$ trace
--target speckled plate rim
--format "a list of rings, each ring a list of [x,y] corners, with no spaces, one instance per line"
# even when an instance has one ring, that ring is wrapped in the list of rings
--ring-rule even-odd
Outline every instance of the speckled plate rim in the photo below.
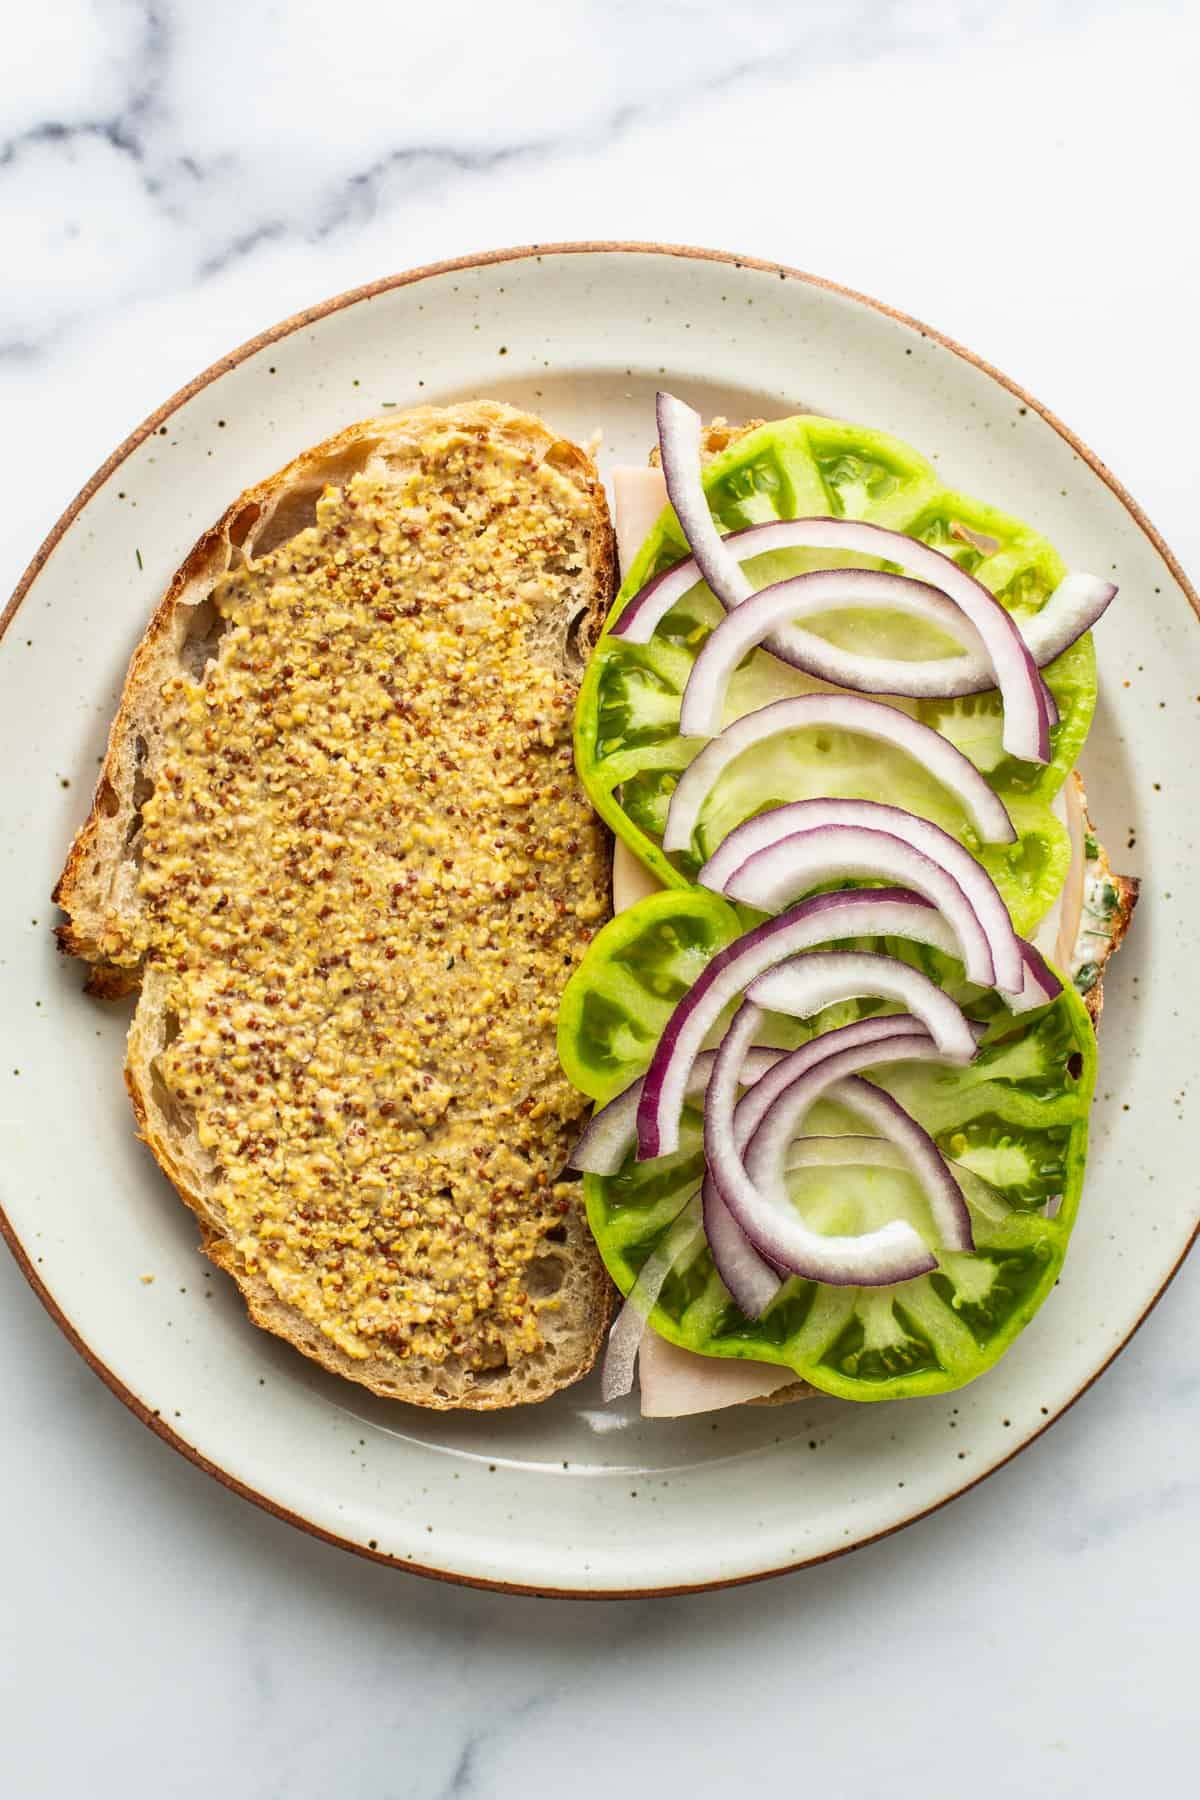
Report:
[[[1042,418],[1108,488],[1160,556],[1200,621],[1200,595],[1145,512],[1097,455],[1039,400],[993,365],[943,333],[907,313],[831,280],[786,265],[701,247],[640,241],[591,240],[541,243],[494,250],[425,265],[353,288],[280,321],[211,364],[142,421],[116,448],[67,506],[35,553],[0,616],[1,641],[53,551],[96,492],[131,454],[185,403],[259,351],[339,311],[391,291],[446,274],[553,256],[666,255],[770,274],[851,300],[920,333],[992,379]],[[1161,1284],[1123,1338],[1054,1416],[1005,1456],[909,1518],[836,1549],[725,1579],[621,1589],[568,1588],[537,1586],[456,1573],[387,1554],[333,1533],[230,1474],[144,1405],[96,1353],[44,1284],[1,1205],[0,1232],[31,1288],[68,1341],[117,1398],[147,1427],[206,1474],[267,1512],[314,1537],[372,1561],[442,1581],[497,1592],[555,1598],[620,1599],[671,1596],[750,1584],[838,1558],[890,1536],[938,1511],[1005,1466],[1055,1424],[1108,1369],[1156,1307],[1200,1235],[1200,1220]]]

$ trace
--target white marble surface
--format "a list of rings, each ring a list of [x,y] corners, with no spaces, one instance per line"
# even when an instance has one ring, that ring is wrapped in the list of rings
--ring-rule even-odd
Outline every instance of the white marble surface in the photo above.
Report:
[[[6,590],[75,488],[146,411],[227,347],[309,301],[396,268],[504,243],[607,235],[713,244],[787,261],[845,281],[927,318],[1002,366],[1057,410],[1124,478],[1194,574],[1200,567],[1194,476],[1200,250],[1188,197],[1199,150],[1200,27],[1188,3],[762,0],[739,9],[701,0],[389,4],[64,0],[6,14],[0,101],[0,402],[6,435],[0,588]],[[13,1800],[76,1794],[424,1800],[689,1787],[696,1794],[790,1779],[846,1800],[896,1793],[1093,1797],[1194,1781],[1200,1270],[1187,1267],[1119,1362],[1048,1437],[951,1509],[851,1558],[759,1588],[666,1603],[550,1603],[463,1592],[366,1565],[293,1532],[231,1496],[145,1433],[76,1358],[5,1257],[0,1263],[0,1558],[0,1756]]]

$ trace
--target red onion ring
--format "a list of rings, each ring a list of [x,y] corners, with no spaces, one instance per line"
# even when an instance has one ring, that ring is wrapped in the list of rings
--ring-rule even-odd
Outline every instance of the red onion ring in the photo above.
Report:
[[[715,524],[701,480],[701,446],[703,426],[699,413],[669,393],[659,391],[656,400],[659,451],[668,497],[698,568],[714,595],[728,608],[736,606],[754,592],[754,585],[745,575],[738,560],[725,549],[722,535]]]
[[[971,903],[958,882],[941,866],[900,838],[884,832],[853,826],[822,826],[789,836],[750,857],[725,882],[723,893],[763,913],[778,913],[821,886],[844,880],[880,879],[918,891],[942,912],[959,943],[959,954],[969,979],[985,988],[995,985],[996,972],[989,940]]]
[[[886,571],[840,568],[803,572],[753,593],[720,621],[703,645],[686,682],[680,715],[681,736],[713,736],[721,731],[729,682],[746,654],[760,645],[781,660],[820,680],[857,692],[921,699],[961,697],[995,688],[996,678],[977,629],[945,594],[925,582]],[[934,625],[963,644],[964,654],[928,659],[874,657],[838,646],[796,621],[830,610],[857,606],[898,612]],[[1037,648],[1049,650],[1058,637],[1073,630],[1072,643],[1089,626],[1078,622],[1101,613],[1117,590],[1089,575],[1069,575],[1055,592],[1064,598],[1037,635]],[[1050,728],[1058,723],[1057,703],[1043,681],[1043,700]],[[1103,605],[1082,606],[1081,598],[1091,599],[1103,587]],[[1040,667],[1051,655],[1037,656],[1032,643],[1028,651]]]
[[[1041,608],[1017,624],[1039,668],[1053,661],[1097,623],[1118,591],[1114,584],[1084,572],[1070,572]],[[657,574],[626,603],[609,634],[635,644],[649,644],[662,620],[681,599],[704,579],[694,555]],[[736,557],[739,563],[770,553],[811,546],[811,518],[772,521],[747,527],[721,538],[723,549]],[[948,686],[936,697],[955,698],[993,689],[996,675],[982,652],[967,648],[964,657],[939,660]],[[967,621],[962,615],[952,634],[971,644]],[[895,534],[902,544],[916,542],[902,533]],[[904,561],[902,555],[889,555],[888,561]],[[936,587],[937,575],[930,575],[930,586]],[[843,522],[824,520],[817,523],[836,525]]]
[[[787,1148],[805,1114],[816,1100],[827,1093],[860,1114],[902,1151],[929,1201],[946,1248],[970,1251],[973,1247],[970,1220],[962,1192],[929,1135],[883,1090],[851,1078],[859,1069],[902,1060],[938,1060],[938,1052],[926,1036],[897,1037],[887,1041],[839,1051],[806,1068],[771,1099],[753,1109],[759,1116],[747,1143],[744,1163],[735,1155],[733,1138],[720,1144],[711,1172],[731,1212],[760,1252],[800,1274],[836,1285],[879,1285],[931,1270],[937,1263],[912,1227],[905,1225],[903,1237],[890,1226],[856,1239],[821,1238],[790,1213],[783,1176]],[[892,1272],[903,1264],[906,1274]]]
[[[737,1104],[738,1072],[744,1064],[746,1048],[762,1025],[762,1010],[747,999],[739,1009],[718,1049],[705,1098],[705,1149],[710,1171],[703,1192],[705,1233],[717,1269],[740,1310],[749,1318],[761,1317],[779,1290],[780,1272],[760,1254],[729,1209],[716,1170],[727,1152],[733,1159],[726,1179],[735,1181],[745,1177],[740,1157],[761,1113],[779,1090],[777,1085],[769,1088],[757,1112]],[[788,1063],[789,1080],[839,1051],[926,1035],[917,1020],[903,1016],[862,1019],[818,1038],[774,1064]],[[769,1081],[774,1069],[761,1076],[760,1081]]]
[[[902,1035],[825,1054],[767,1104],[747,1144],[745,1162],[737,1151],[737,1116],[728,1137],[714,1124],[711,1149],[706,1128],[706,1151],[712,1176],[731,1214],[761,1255],[803,1277],[836,1285],[882,1285],[910,1279],[936,1268],[936,1260],[914,1228],[902,1219],[856,1237],[825,1236],[810,1229],[790,1207],[782,1177],[783,1152],[807,1108],[824,1093],[850,1087],[845,1078],[860,1069],[903,1060],[940,1060],[939,1053],[926,1035]],[[943,1231],[957,1240],[970,1236],[969,1218],[957,1187],[930,1139],[935,1168],[926,1147],[913,1134],[922,1130],[911,1119],[912,1133],[880,1110],[873,1122],[910,1154],[910,1164],[934,1206]],[[784,1130],[777,1171],[771,1160]],[[951,1203],[957,1192],[962,1218]],[[858,1105],[847,1093],[845,1103]]]
[[[900,611],[965,640],[977,663],[990,670],[978,631],[951,600],[929,584],[886,571],[842,567],[802,573],[756,591],[728,612],[706,639],[690,671],[681,704],[680,735],[713,737],[721,731],[729,682],[744,658],[760,645],[785,662],[827,682],[856,691],[921,698],[941,696],[945,683],[942,661],[961,662],[964,658],[917,660],[868,656],[840,647],[796,624],[799,619],[839,608],[868,607]]]
[[[986,940],[994,970],[991,977],[974,975],[971,963],[964,961],[969,977],[1007,993],[1021,992],[1024,967],[1020,946],[1007,909],[989,874],[956,839],[925,819],[884,803],[832,798],[815,798],[782,805],[752,817],[729,833],[699,872],[698,883],[720,893],[731,893],[730,878],[749,870],[752,860],[759,869],[771,866],[758,860],[762,854],[798,834],[824,827],[856,827],[897,837],[944,870],[964,893]],[[932,892],[925,896],[938,905]]]
[[[902,533],[857,520],[815,519],[788,523],[805,526],[803,537],[791,539],[812,548],[850,551],[902,564],[946,594],[960,609],[981,637],[1004,703],[1004,748],[1013,756],[1040,763],[1049,762],[1051,705],[1037,666],[1016,623],[990,592],[946,555]],[[717,599],[728,609],[740,606],[754,591],[739,562],[735,549],[729,547],[713,520],[703,486],[700,451],[702,426],[698,413],[674,397],[660,391],[657,402],[660,453],[668,494],[698,569]]]
[[[645,1076],[637,1079],[620,1093],[596,1111],[574,1146],[567,1160],[566,1167],[603,1176],[617,1175],[637,1141],[637,1112]],[[751,1045],[745,1054],[739,1080],[741,1085],[750,1085],[778,1061],[783,1052]],[[686,1095],[690,1098],[702,1093],[707,1087],[717,1052],[708,1049],[697,1056],[686,1085]]]
[[[813,950],[774,965],[747,985],[745,998],[764,1009],[803,1019],[810,1018],[824,1008],[854,999],[879,998],[902,1004],[932,1038],[945,1061],[967,1064],[974,1057],[978,1042],[964,1013],[943,989],[910,964],[882,953],[861,951]]]
[[[1062,985],[1038,950],[1030,943],[1020,939],[1022,957],[1025,964],[1025,977],[1019,1001],[1011,999],[1008,1003],[1013,1012],[1023,1012],[1046,1004],[1055,999],[1062,990]]]
[[[704,968],[668,1020],[645,1075],[637,1113],[638,1158],[645,1161],[678,1149],[680,1119],[691,1068],[723,1011],[758,974],[793,955],[835,940],[859,937],[904,937],[955,954],[953,936],[941,915],[921,897],[904,889],[846,890],[817,896],[742,935],[718,954]]]
[[[601,1374],[601,1392],[604,1403],[627,1395],[632,1388],[638,1353],[650,1317],[666,1282],[675,1266],[692,1251],[702,1235],[703,1228],[694,1198],[689,1201],[660,1244],[643,1266],[610,1331]]]
[[[728,1209],[712,1176],[707,1176],[702,1189],[702,1212],[705,1237],[717,1271],[738,1308],[748,1320],[761,1318],[778,1294],[782,1283],[780,1272],[758,1252]]]
[[[664,851],[688,851],[705,801],[725,769],[746,750],[774,736],[808,728],[840,729],[877,739],[906,752],[958,798],[985,842],[1015,842],[1017,835],[1002,801],[969,759],[936,731],[890,706],[857,695],[818,693],[780,699],[743,716],[706,744],[681,775],[670,800],[662,839]]]

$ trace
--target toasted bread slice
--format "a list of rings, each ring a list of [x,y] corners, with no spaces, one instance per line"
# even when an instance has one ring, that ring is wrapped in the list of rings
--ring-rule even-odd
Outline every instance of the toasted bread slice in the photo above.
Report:
[[[558,1071],[554,1035],[559,990],[608,908],[610,841],[577,785],[570,752],[574,691],[613,592],[612,536],[603,491],[589,457],[533,417],[497,403],[473,402],[447,409],[422,408],[354,425],[242,495],[185,559],[134,653],[93,804],[57,886],[61,948],[90,962],[93,994],[139,991],[125,1074],[140,1133],[200,1223],[204,1250],[239,1283],[253,1320],[334,1371],[379,1393],[432,1407],[489,1409],[542,1399],[591,1367],[607,1320],[611,1291],[573,1187],[557,1181],[585,1103]]]

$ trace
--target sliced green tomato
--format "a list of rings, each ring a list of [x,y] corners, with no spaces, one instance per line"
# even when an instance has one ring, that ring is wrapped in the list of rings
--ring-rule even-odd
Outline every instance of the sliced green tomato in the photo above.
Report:
[[[722,613],[702,583],[685,596],[662,622],[649,646],[631,645],[605,631],[590,660],[577,712],[576,749],[579,772],[598,811],[665,884],[681,888],[693,878],[702,856],[739,820],[776,803],[817,794],[886,800],[927,816],[955,833],[989,867],[1022,932],[1047,911],[1064,879],[1068,857],[1064,830],[1048,809],[1087,737],[1096,698],[1094,651],[1087,635],[1044,670],[1061,715],[1052,737],[1053,760],[1045,767],[1017,762],[1003,751],[1001,704],[996,691],[952,701],[890,701],[946,736],[968,755],[1006,802],[1021,836],[1014,852],[991,847],[982,854],[953,798],[906,756],[844,732],[797,732],[752,749],[723,775],[704,812],[691,856],[668,857],[659,843],[667,806],[678,777],[701,746],[678,735],[679,700],[698,651]],[[711,461],[704,485],[716,518],[729,531],[775,518],[821,514],[864,519],[900,530],[954,557],[1019,618],[1037,612],[1067,572],[1049,542],[1006,514],[943,487],[930,465],[909,446],[866,428],[805,416],[761,427]],[[914,627],[892,614],[857,611],[808,622],[836,643],[874,655],[943,656],[954,649],[939,633]],[[747,658],[731,682],[725,722],[784,696],[827,687],[758,650]],[[607,624],[652,575],[681,558],[685,545],[669,508],[658,521],[629,572]],[[783,552],[753,559],[747,571],[762,586],[813,566],[869,560],[817,552]]]
[[[743,927],[735,908],[701,889],[656,893],[614,918],[595,936],[583,961],[566,985],[558,1014],[558,1052],[563,1069],[575,1087],[601,1103],[624,1089],[643,1072],[675,1006],[713,956],[738,936]]]
[[[1015,1021],[994,997],[964,986],[954,963],[936,952],[906,948],[991,1026],[978,1057],[968,1068],[924,1064],[888,1065],[874,1077],[923,1123],[959,1169],[974,1226],[975,1254],[939,1253],[936,1273],[881,1289],[836,1288],[793,1278],[761,1321],[747,1320],[734,1305],[703,1244],[667,1282],[653,1316],[654,1328],[677,1345],[708,1355],[744,1357],[781,1364],[827,1392],[862,1401],[948,1392],[993,1364],[1040,1306],[1057,1278],[1077,1211],[1086,1157],[1087,1117],[1095,1076],[1095,1041],[1086,1011],[1069,985],[1052,1005]],[[654,894],[600,931],[565,991],[559,1049],[571,1080],[602,1102],[640,1075],[682,989],[743,927],[734,910],[716,897],[695,890]],[[616,1177],[584,1177],[589,1220],[608,1270],[624,1293],[703,1178],[701,1115],[689,1109],[677,1154],[641,1164],[631,1156]],[[858,1232],[901,1216],[933,1240],[927,1205],[912,1179],[901,1169],[843,1167],[794,1171],[791,1198],[815,1230]],[[805,1025],[771,1019],[763,1040],[786,1044],[845,1022],[867,1008],[850,1002]],[[861,1131],[851,1111],[825,1100],[812,1110],[805,1128],[815,1134]],[[1057,1195],[1062,1203],[1052,1220],[1043,1207]]]

